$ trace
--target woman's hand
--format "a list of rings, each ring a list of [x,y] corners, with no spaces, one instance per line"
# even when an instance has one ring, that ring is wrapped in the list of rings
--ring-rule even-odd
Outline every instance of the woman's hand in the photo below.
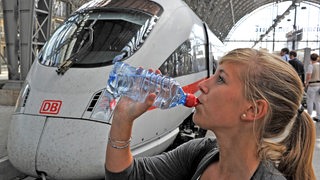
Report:
[[[128,122],[133,123],[133,121],[149,109],[152,105],[153,104],[156,97],[157,96],[153,93],[151,93],[146,97],[145,102],[138,102],[133,100],[128,97],[124,96],[121,97],[117,105],[116,106],[114,111],[113,122],[115,121]],[[160,70],[156,70],[155,73],[157,74],[161,74]],[[151,72],[154,70],[150,69],[148,70]]]
[[[145,102],[138,102],[133,100],[128,97],[124,96],[121,97],[117,105],[116,106],[114,111],[113,122],[114,124],[114,121],[125,122],[129,122],[131,123],[137,118],[149,109],[152,105],[155,99],[156,95],[154,93],[150,93],[146,98]]]

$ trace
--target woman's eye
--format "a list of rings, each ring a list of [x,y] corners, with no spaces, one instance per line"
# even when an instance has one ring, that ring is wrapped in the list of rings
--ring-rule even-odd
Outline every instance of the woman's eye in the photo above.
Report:
[[[220,76],[218,76],[218,81],[217,79],[218,83],[224,83],[224,78]]]

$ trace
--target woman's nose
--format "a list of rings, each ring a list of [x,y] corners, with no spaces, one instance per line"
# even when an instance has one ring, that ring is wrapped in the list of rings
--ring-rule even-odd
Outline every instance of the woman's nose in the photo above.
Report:
[[[205,94],[208,93],[208,87],[207,86],[208,82],[211,78],[212,77],[209,78],[204,80],[200,82],[198,86],[200,91]]]

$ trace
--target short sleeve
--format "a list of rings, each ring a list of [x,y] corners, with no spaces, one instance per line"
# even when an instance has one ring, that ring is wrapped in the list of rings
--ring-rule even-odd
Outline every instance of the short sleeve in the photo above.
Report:
[[[309,64],[307,68],[306,74],[307,73],[308,74],[312,74],[313,68],[312,64]]]

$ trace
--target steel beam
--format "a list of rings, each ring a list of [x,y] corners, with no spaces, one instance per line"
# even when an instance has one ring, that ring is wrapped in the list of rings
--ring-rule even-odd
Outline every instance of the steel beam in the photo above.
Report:
[[[25,80],[27,74],[30,69],[33,62],[39,51],[47,40],[50,35],[51,20],[52,8],[53,0],[2,0],[3,6],[4,22],[6,43],[8,63],[8,80]]]
[[[17,11],[18,1],[16,0],[2,0],[3,11],[4,21],[4,28],[6,43],[7,59],[8,75],[8,79],[11,80],[20,80],[19,69],[18,43],[18,18]]]
[[[26,75],[31,66],[32,62],[32,48],[31,44],[32,40],[32,36],[34,27],[34,17],[33,19],[34,13],[34,0],[19,0],[18,8],[19,20],[19,35],[20,37],[19,42],[19,46],[21,58],[21,68],[20,66],[21,72],[21,80],[24,80],[26,77]]]
[[[21,62],[21,78],[23,81],[26,77],[28,72],[29,71],[34,60],[37,56],[39,51],[43,46],[48,39],[50,35],[51,20],[52,8],[52,0],[37,0],[39,1],[31,0],[19,0],[19,8],[20,40]]]

